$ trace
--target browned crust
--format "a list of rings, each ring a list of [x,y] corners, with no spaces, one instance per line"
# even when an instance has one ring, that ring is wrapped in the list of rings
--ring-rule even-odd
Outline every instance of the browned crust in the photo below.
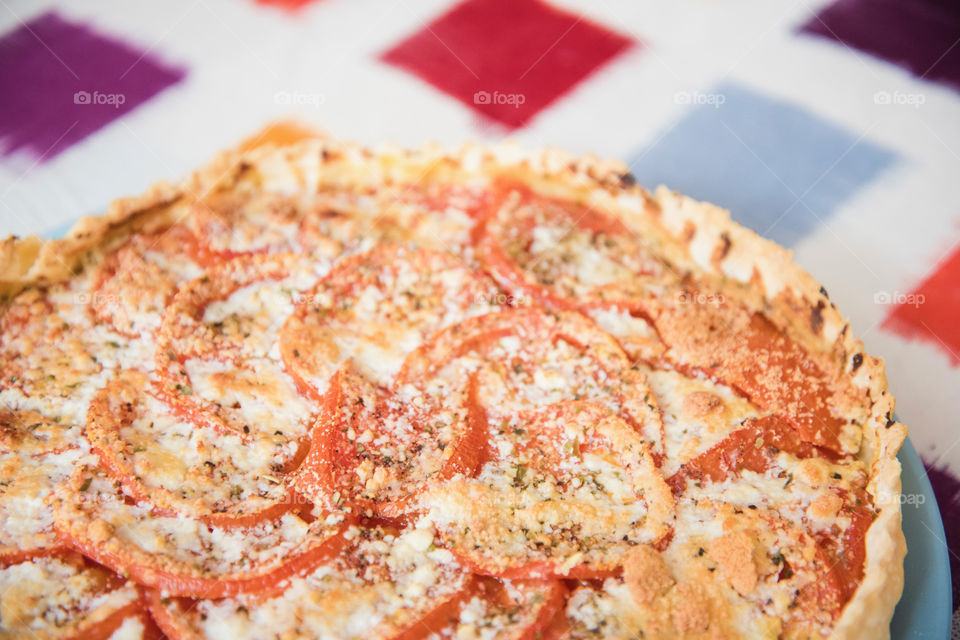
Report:
[[[141,197],[116,201],[104,216],[81,219],[62,241],[10,237],[3,242],[0,258],[0,295],[8,296],[28,286],[66,280],[82,263],[84,256],[123,234],[169,222],[175,204],[218,189],[243,186],[288,190],[338,185],[388,187],[425,180],[483,182],[502,175],[521,180],[544,194],[577,199],[617,215],[634,228],[678,269],[710,279],[725,292],[762,311],[808,349],[838,365],[869,400],[869,415],[864,422],[859,455],[869,470],[868,490],[880,513],[866,534],[867,557],[863,581],[836,625],[832,640],[888,639],[890,618],[903,589],[903,560],[906,548],[901,526],[900,497],[900,462],[895,458],[908,430],[892,418],[896,400],[888,391],[883,361],[868,355],[820,284],[792,261],[790,252],[731,221],[728,212],[659,187],[653,195],[637,185],[623,164],[590,157],[573,157],[557,150],[529,153],[509,144],[491,148],[468,145],[453,153],[433,146],[414,151],[383,149],[374,152],[355,145],[325,140],[311,140],[293,146],[260,148],[245,153],[227,152],[177,186],[159,182]]]
[[[80,268],[87,253],[105,245],[114,238],[162,224],[172,204],[180,198],[182,193],[180,189],[165,182],[154,184],[143,196],[113,201],[105,215],[81,218],[62,239],[43,240],[35,236],[21,238],[10,236],[3,240],[0,250],[0,300],[5,300],[30,285],[44,285],[67,279]]]

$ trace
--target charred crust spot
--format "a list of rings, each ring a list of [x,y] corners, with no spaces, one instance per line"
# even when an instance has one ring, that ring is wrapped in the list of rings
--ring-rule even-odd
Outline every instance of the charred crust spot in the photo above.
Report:
[[[852,362],[852,372],[856,372],[859,369],[863,362],[863,355],[860,353],[858,353],[853,355]]]
[[[822,296],[828,299],[829,299],[829,295],[827,290],[822,286],[821,285],[819,291]]]
[[[623,188],[628,189],[633,187],[637,185],[637,181],[635,177],[631,172],[627,171],[622,173],[618,176],[619,185]]]
[[[820,300],[815,307],[811,308],[810,321],[810,325],[811,329],[814,334],[819,334],[823,326],[823,310],[826,305],[824,301]]]
[[[721,242],[714,250],[711,261],[715,266],[722,262],[727,256],[732,246],[732,240],[727,232],[722,232],[720,235]]]
[[[722,247],[720,253],[720,259],[722,260],[727,256],[732,245],[732,241],[727,232],[723,232],[720,237],[722,242]]]

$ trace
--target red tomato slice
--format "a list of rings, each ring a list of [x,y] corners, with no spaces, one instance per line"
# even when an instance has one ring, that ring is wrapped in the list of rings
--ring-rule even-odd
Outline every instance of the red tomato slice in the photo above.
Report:
[[[849,385],[834,380],[804,349],[781,332],[766,318],[729,305],[695,301],[685,305],[667,306],[654,322],[662,338],[669,346],[665,359],[683,370],[703,372],[738,390],[763,409],[784,414],[804,441],[840,453],[845,453],[841,438],[850,421],[834,413],[832,406],[858,406],[862,402]]]
[[[68,484],[51,498],[57,532],[70,546],[99,563],[169,595],[197,597],[224,597],[243,593],[276,589],[282,581],[336,557],[344,545],[345,522],[319,518],[309,524],[291,513],[271,522],[261,522],[249,527],[220,527],[182,516],[172,517],[154,514],[149,503],[128,504],[119,490],[119,483],[108,479],[96,469],[79,468]]]
[[[201,258],[210,263],[256,254],[304,251],[323,259],[331,259],[366,248],[372,240],[379,244],[408,244],[446,250],[468,244],[474,222],[472,218],[485,192],[472,189],[432,184],[428,186],[402,187],[374,192],[361,188],[354,191],[339,188],[334,191],[321,191],[294,203],[284,194],[264,192],[258,194],[218,193],[192,204],[187,222],[198,237]]]
[[[662,450],[663,426],[659,410],[642,374],[632,364],[616,340],[579,313],[546,311],[539,309],[519,309],[470,318],[439,333],[429,342],[408,357],[396,381],[396,388],[412,385],[436,397],[464,388],[469,375],[477,375],[479,402],[493,420],[509,419],[517,412],[574,398],[603,404],[618,414],[653,444],[653,452],[659,457]]]
[[[660,339],[668,349],[662,364],[707,374],[742,392],[763,409],[787,415],[805,441],[845,453],[849,418],[835,414],[831,407],[863,404],[848,385],[837,383],[832,374],[760,314],[752,314],[735,303],[725,303],[723,295],[687,290],[680,277],[646,251],[641,239],[617,219],[584,206],[552,200],[508,185],[503,206],[487,220],[477,251],[494,278],[510,291],[531,296],[556,308],[590,310],[599,307],[637,314],[651,322]],[[646,354],[657,354],[663,348],[648,348]]]
[[[186,219],[189,226],[198,239],[198,256],[205,264],[213,264],[243,256],[294,251],[301,249],[296,240],[299,228],[305,212],[284,195],[265,191],[253,194],[232,191],[212,193],[192,204]]]
[[[155,591],[150,598],[151,609],[159,625],[172,639],[209,637],[212,629],[230,628],[235,639],[276,640],[293,637],[318,637],[348,640],[367,638],[420,638],[424,628],[438,628],[458,614],[462,604],[480,593],[476,579],[463,571],[447,551],[436,549],[420,549],[421,530],[398,530],[359,527],[348,530],[350,542],[338,557],[316,572],[304,572],[286,582],[284,591],[273,594],[248,594],[217,600],[200,599],[191,601],[165,597]]]
[[[118,332],[130,338],[138,338],[146,332],[153,332],[159,329],[165,308],[180,284],[199,275],[201,268],[197,261],[197,238],[187,229],[179,224],[166,229],[151,233],[133,235],[123,244],[105,257],[94,273],[89,306],[97,319],[110,325]]]
[[[501,187],[500,206],[485,222],[477,245],[478,255],[492,275],[509,291],[534,298],[560,309],[581,309],[591,305],[616,306],[631,305],[651,297],[644,287],[650,284],[661,284],[669,269],[652,255],[640,238],[615,217],[589,207],[540,195],[524,187],[507,184]]]
[[[742,428],[732,432],[720,442],[687,462],[668,481],[675,494],[682,494],[688,481],[702,481],[721,482],[731,475],[736,475],[745,469],[762,474],[781,451],[801,458],[820,457],[833,458],[829,451],[822,451],[801,439],[796,431],[783,416],[769,415],[764,417],[746,420]]]
[[[561,608],[540,635],[538,640],[563,640],[570,637],[571,626],[567,617],[567,613],[565,609]]]
[[[817,576],[815,581],[801,579],[791,620],[817,620],[826,624],[843,609],[861,581],[866,552],[865,535],[875,515],[868,495],[862,490],[841,491],[840,518],[848,518],[850,523],[842,533],[835,528],[832,533],[808,529],[808,522],[800,526],[804,536],[815,541],[816,555],[811,558],[796,551],[790,554],[784,549],[779,562],[783,567],[779,580],[789,580],[796,574]],[[741,428],[733,432],[720,442],[687,462],[668,481],[676,495],[682,495],[692,482],[697,487],[710,483],[720,483],[747,470],[760,474],[768,472],[782,452],[800,459],[813,458],[837,462],[842,459],[829,450],[821,449],[803,440],[787,419],[777,414],[746,420]],[[766,526],[775,531],[782,522],[772,521]],[[785,488],[794,478],[782,473]],[[785,555],[793,565],[789,567]]]
[[[392,640],[424,640],[431,637],[441,640],[462,637],[478,637],[482,630],[488,633],[494,629],[498,639],[509,640],[540,640],[557,613],[563,610],[568,590],[562,582],[557,580],[523,580],[506,583],[490,578],[476,579],[476,587],[455,603],[446,603]]]
[[[86,434],[104,469],[121,482],[126,493],[138,501],[150,501],[157,510],[168,514],[179,513],[221,526],[251,526],[264,520],[274,520],[297,506],[284,471],[299,464],[303,455],[290,454],[291,443],[262,441],[244,443],[237,435],[220,435],[210,428],[182,422],[160,399],[153,382],[140,372],[122,371],[90,402]]]
[[[316,279],[312,263],[292,254],[244,256],[212,268],[203,276],[183,286],[168,308],[157,342],[156,366],[163,397],[185,420],[212,427],[225,434],[234,433],[251,440],[278,438],[290,443],[306,436],[315,406],[297,393],[294,381],[284,372],[282,363],[274,352],[277,316],[285,309],[291,309],[298,290],[312,285]]]
[[[158,590],[150,589],[147,594],[147,603],[151,616],[161,630],[169,640],[203,640],[203,635],[188,626],[184,618],[184,612],[192,610],[196,607],[196,603],[187,599],[177,599],[163,596]]]
[[[444,404],[429,402],[417,405],[422,396],[407,404],[402,397],[375,387],[357,375],[341,370],[331,380],[320,416],[313,430],[311,448],[294,481],[297,490],[329,510],[343,509],[357,513],[370,513],[390,518],[400,517],[416,509],[415,501],[427,484],[445,481],[457,475],[471,476],[478,470],[486,455],[486,419],[482,408],[477,404],[475,385],[471,384],[462,396],[448,395]]]
[[[149,619],[138,587],[101,567],[89,562],[73,550],[48,551],[31,559],[0,567],[5,587],[0,593],[0,597],[4,602],[5,617],[3,621],[3,637],[32,637],[105,640],[129,618],[139,618],[145,630],[149,629]],[[8,610],[14,614],[7,617]]]
[[[356,369],[369,379],[388,386],[406,356],[438,330],[472,316],[498,310],[507,300],[493,281],[451,254],[393,246],[381,246],[370,251],[341,260],[313,290],[303,295],[295,312],[290,316],[280,334],[280,347],[287,369],[303,391],[319,399],[325,391],[330,378],[345,360],[352,358]]]
[[[129,619],[140,619],[144,632],[140,637],[145,639],[158,638],[160,634],[151,634],[152,622],[142,600],[138,600],[128,604],[112,613],[104,619],[90,625],[81,625],[81,629],[77,630],[73,635],[69,636],[69,640],[109,640],[118,629]]]
[[[865,491],[858,495],[847,495],[841,514],[850,518],[851,523],[839,538],[826,535],[817,536],[817,554],[810,571],[817,576],[817,580],[801,589],[797,599],[802,610],[809,610],[811,618],[823,611],[833,612],[834,620],[853,596],[862,579],[866,557],[866,534],[876,515],[870,506]]]
[[[601,578],[618,574],[622,556],[636,543],[656,543],[669,533],[673,507],[671,491],[660,475],[647,444],[629,425],[608,409],[592,403],[573,401],[524,412],[491,427],[491,459],[474,478],[459,477],[431,487],[421,500],[426,516],[434,522],[445,545],[474,572],[512,579],[544,578],[548,577]]]
[[[70,550],[69,546],[59,542],[46,547],[41,547],[29,549],[0,549],[0,568],[22,563],[38,558],[59,555]]]
[[[158,365],[167,370],[169,362],[186,357],[213,356],[222,360],[238,360],[244,357],[262,357],[264,349],[270,347],[256,339],[268,331],[263,317],[262,300],[253,295],[251,301],[239,301],[236,309],[223,309],[220,314],[224,317],[211,321],[205,317],[211,304],[224,301],[240,289],[261,283],[266,284],[292,277],[297,269],[304,265],[303,260],[293,254],[243,256],[208,269],[204,274],[181,287],[167,309],[158,343]],[[288,304],[295,296],[290,292],[287,296]]]
[[[399,184],[387,189],[369,189],[361,187],[354,192],[322,192],[304,215],[298,238],[304,247],[324,246],[332,241],[347,255],[367,249],[371,246],[397,245],[416,246],[426,250],[460,253],[469,245],[476,226],[476,219],[487,204],[489,193],[484,187],[468,187],[429,179],[413,185]]]

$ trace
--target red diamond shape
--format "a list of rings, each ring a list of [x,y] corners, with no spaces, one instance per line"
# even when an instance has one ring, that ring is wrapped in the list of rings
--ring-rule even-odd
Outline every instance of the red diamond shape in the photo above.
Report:
[[[960,363],[960,286],[960,246],[953,253],[941,262],[935,272],[907,296],[896,296],[901,300],[891,300],[890,294],[884,294],[885,301],[894,301],[899,303],[884,322],[883,326],[907,338],[921,339],[932,343],[947,355],[955,366]]]
[[[272,6],[289,11],[295,11],[315,1],[316,0],[254,0],[259,4],[268,6]]]
[[[417,76],[484,115],[513,128],[523,126],[540,111],[615,56],[636,44],[634,40],[573,14],[556,9],[537,0],[466,0],[381,55],[381,59]]]

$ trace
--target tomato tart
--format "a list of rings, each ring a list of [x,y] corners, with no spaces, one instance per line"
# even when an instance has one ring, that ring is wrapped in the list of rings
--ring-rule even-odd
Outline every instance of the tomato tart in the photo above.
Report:
[[[104,216],[83,219],[63,239],[8,238],[0,255],[0,638],[124,638],[644,639],[884,639],[903,584],[899,449],[907,429],[895,420],[882,361],[867,354],[824,288],[792,262],[789,252],[730,221],[727,212],[667,190],[645,191],[622,164],[550,151],[530,153],[511,146],[376,151],[322,138],[226,153],[180,184],[158,184],[142,197],[116,201]]]

